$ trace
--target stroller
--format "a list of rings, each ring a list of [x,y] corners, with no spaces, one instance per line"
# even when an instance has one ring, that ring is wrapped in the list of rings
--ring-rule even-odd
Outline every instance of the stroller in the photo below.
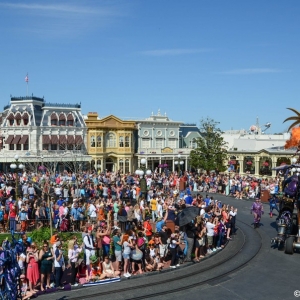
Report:
[[[63,217],[63,218],[60,225],[60,231],[63,232],[67,232],[69,228],[69,220],[67,218]]]

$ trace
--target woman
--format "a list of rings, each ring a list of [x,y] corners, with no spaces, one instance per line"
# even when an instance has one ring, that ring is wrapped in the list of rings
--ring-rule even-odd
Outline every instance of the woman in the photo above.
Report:
[[[150,255],[147,255],[145,261],[146,266],[146,270],[151,272],[154,271],[158,270],[158,271],[162,269],[163,268],[163,264],[162,263],[158,263],[155,258],[154,260]]]
[[[31,293],[35,293],[39,290],[34,289],[38,281],[40,276],[39,269],[38,261],[39,259],[39,254],[35,243],[33,242],[29,248],[27,250],[26,263],[27,261],[27,277],[29,281],[29,290]]]
[[[205,248],[206,230],[206,226],[203,224],[205,223],[200,223],[200,224],[197,229],[198,229],[196,235],[195,254],[195,261],[200,261],[200,259],[205,257]]]
[[[181,266],[178,264],[176,265],[177,259],[177,247],[178,247],[180,243],[180,239],[177,238],[176,234],[171,234],[171,242],[169,246],[170,254],[171,252],[171,263],[170,268],[174,268],[175,270],[176,266],[177,266]]]
[[[110,230],[108,229],[104,230],[106,229],[104,227],[106,226],[105,223],[101,223],[102,226],[98,226],[95,237],[96,237],[96,249],[97,255],[100,259],[102,262],[103,256],[104,249],[103,249],[108,241],[108,239],[104,244],[103,238],[110,235]],[[109,249],[105,249],[105,252],[109,251]]]
[[[123,205],[122,203],[119,207],[117,218],[120,224],[121,230],[123,233],[126,229],[127,217],[127,213],[124,206]]]
[[[76,280],[76,276],[78,269],[76,266],[78,259],[79,254],[82,250],[81,247],[80,249],[76,243],[76,239],[73,239],[69,241],[68,246],[68,256],[71,266],[71,285],[74,286],[78,286],[78,285],[75,280]]]
[[[134,214],[135,218],[137,221],[137,223],[140,223],[142,221],[142,217],[141,210],[138,204],[137,203],[134,207]]]
[[[132,241],[133,247],[131,253],[130,258],[131,256],[132,268],[132,273],[135,274],[135,265],[139,266],[138,267],[138,271],[140,275],[141,274],[143,273],[142,268],[142,263],[143,253],[139,248],[137,244],[133,239]]]
[[[133,247],[133,245],[131,239],[129,239],[129,235],[128,234],[124,234],[122,237],[123,252],[124,266],[124,277],[130,277],[131,275],[129,272],[129,262],[131,251],[131,250]]]
[[[108,256],[105,256],[104,260],[102,264],[102,273],[100,277],[100,279],[111,278],[113,278],[120,275],[120,271],[115,271],[113,265]]]
[[[223,240],[225,233],[225,229],[226,225],[225,227],[223,220],[220,221],[219,220],[217,224],[218,228],[218,235],[217,246],[217,250],[221,250],[223,246],[222,243],[223,245]]]
[[[54,256],[54,254],[51,248],[49,248],[49,245],[47,241],[44,241],[43,244],[43,248],[40,250],[39,255],[39,259],[41,262],[41,270],[40,268],[41,274],[41,291],[44,291],[44,282],[46,276],[46,289],[50,288],[50,276],[52,272],[52,267]]]

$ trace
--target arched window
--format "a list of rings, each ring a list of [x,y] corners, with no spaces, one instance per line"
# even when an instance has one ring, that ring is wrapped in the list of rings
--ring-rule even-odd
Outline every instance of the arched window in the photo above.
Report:
[[[27,113],[24,113],[22,117],[23,121],[23,125],[28,125],[29,121],[29,117]]]
[[[15,120],[16,120],[15,124],[18,126],[22,125],[21,124],[21,114],[18,112],[15,116]]]
[[[125,162],[125,173],[129,173],[129,159],[126,159]]]
[[[116,137],[114,133],[108,133],[106,137],[106,147],[108,148],[112,148],[116,147]]]
[[[68,114],[67,119],[67,126],[74,126],[74,119],[72,114],[70,114],[72,113]]]
[[[124,138],[125,137],[121,136],[119,138],[119,147],[124,147]]]
[[[124,163],[123,159],[120,159],[119,162],[119,166],[120,174],[124,174]]]
[[[97,137],[97,147],[102,147],[102,137],[103,136],[99,135]]]
[[[127,136],[125,138],[125,147],[130,147],[130,138],[131,137]]]
[[[58,118],[56,114],[54,113],[52,113],[51,116],[51,125],[53,126],[57,126],[58,124]]]
[[[97,165],[95,167],[97,170],[101,170],[101,160],[97,160]]]
[[[90,138],[90,147],[95,147],[95,137],[93,134]]]
[[[60,114],[59,117],[59,126],[65,126],[66,124],[66,118],[64,114]]]
[[[10,126],[13,126],[14,124],[14,116],[12,113],[10,114],[9,115],[7,118],[8,121]]]

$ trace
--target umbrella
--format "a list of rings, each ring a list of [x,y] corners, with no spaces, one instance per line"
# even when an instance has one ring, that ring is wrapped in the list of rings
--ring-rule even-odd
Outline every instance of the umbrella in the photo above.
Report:
[[[197,216],[198,216],[200,212],[200,208],[193,206],[189,206],[184,209],[177,215],[177,219],[176,222],[180,227],[188,224]]]

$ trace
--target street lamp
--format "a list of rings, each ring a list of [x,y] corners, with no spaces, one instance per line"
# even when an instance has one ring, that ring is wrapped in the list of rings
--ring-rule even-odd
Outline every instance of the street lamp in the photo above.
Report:
[[[182,166],[179,166],[184,164],[184,162],[185,161],[181,160],[181,154],[178,154],[177,158],[178,156],[178,161],[173,162],[176,164],[174,165],[178,165],[178,175],[180,175],[181,167]]]
[[[148,169],[146,171],[146,162],[147,162],[145,158],[142,158],[140,162],[140,167],[135,172],[136,175],[140,177],[140,186],[142,195],[144,195],[144,197],[147,193],[147,187],[146,178],[145,180],[144,175],[150,176],[152,173],[152,171]]]
[[[10,166],[11,169],[16,172],[15,187],[15,192],[16,200],[18,200],[18,172],[19,170],[23,170],[24,168],[24,166],[21,162],[19,165],[19,156],[17,155],[14,156],[15,162],[16,163],[12,163]]]

